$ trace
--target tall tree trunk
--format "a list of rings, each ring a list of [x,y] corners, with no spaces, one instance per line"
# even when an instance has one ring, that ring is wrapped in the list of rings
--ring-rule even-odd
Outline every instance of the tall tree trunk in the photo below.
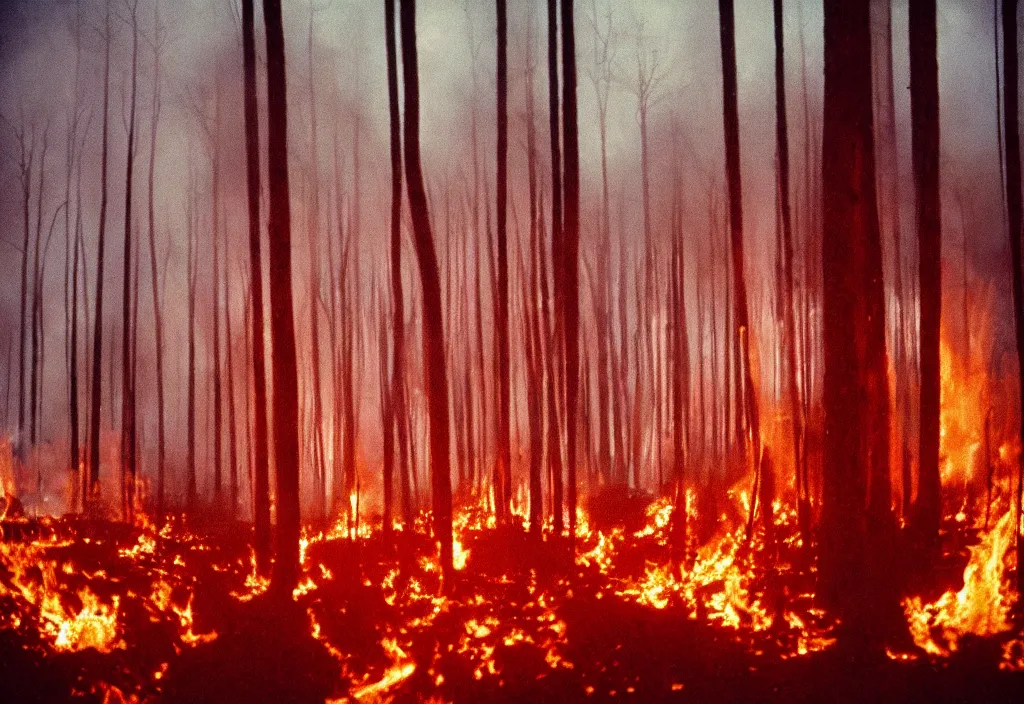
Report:
[[[1024,285],[1022,281],[1021,238],[1024,234],[1022,227],[1022,208],[1020,146],[1018,119],[1019,100],[1018,93],[1018,63],[1017,0],[1002,0],[1003,60],[1004,129],[1006,170],[1006,192],[1010,242],[1016,349],[1017,349],[1021,405],[1020,420],[1020,437],[1024,443]],[[1022,502],[1024,498],[1024,453],[1018,461],[1016,496],[1017,564],[1024,565],[1024,541],[1020,533]],[[1018,569],[1018,592],[1024,592],[1024,570]]]
[[[580,187],[576,84],[577,86],[574,28],[573,0],[561,0],[562,22],[561,28],[563,72],[563,125],[565,192],[565,218],[562,273],[563,315],[565,326],[566,449],[567,465],[567,506],[569,513],[570,545],[574,545],[577,520],[576,512],[577,500],[576,472],[577,450],[576,444],[577,426],[577,396],[579,381],[579,291],[578,258],[580,227]]]
[[[941,213],[939,159],[940,140],[936,8],[936,0],[911,0],[909,4],[910,83],[912,128],[912,148],[916,193],[919,259],[920,301],[920,367],[921,371],[919,477],[917,500],[917,530],[922,541],[931,550],[937,550],[941,515],[941,489],[939,469],[940,401],[940,329],[942,296],[941,285]],[[876,502],[876,483],[888,479],[887,472],[885,477],[871,476],[871,500]],[[889,489],[888,484],[884,488],[884,498],[888,499]]]
[[[760,436],[758,408],[752,376],[750,346],[750,333],[745,271],[740,154],[733,0],[719,0],[723,81],[726,170],[729,198],[730,227],[734,290],[734,323],[733,340],[739,345],[736,363],[737,380],[743,387],[743,413],[737,408],[738,416],[743,415],[749,423],[752,446],[750,454],[756,471],[760,454]],[[751,506],[748,530],[749,535],[756,507],[758,493],[755,489],[751,494]],[[747,447],[744,438],[740,445]]]
[[[195,189],[194,177],[190,175],[188,202],[187,265],[188,293],[188,315],[187,414],[187,487],[186,502],[189,513],[195,513],[197,500],[196,451],[195,432],[196,400],[195,377],[196,368],[195,351],[196,255],[195,240],[196,236]]]
[[[105,48],[104,71],[102,144],[101,153],[101,193],[97,250],[96,290],[92,366],[89,442],[90,461],[89,466],[89,493],[94,494],[98,491],[100,468],[100,430],[101,408],[102,354],[103,313],[104,247],[107,207],[108,128],[109,108],[110,56],[110,15],[109,0],[107,0],[104,38]]]
[[[271,329],[274,390],[273,406],[277,497],[277,554],[274,577],[275,589],[282,598],[290,594],[299,574],[299,477],[298,380],[291,278],[291,233],[287,144],[287,108],[285,51],[280,0],[264,0],[264,14],[267,38],[268,104],[269,224]]]
[[[423,295],[423,347],[429,419],[432,498],[435,537],[440,543],[440,561],[444,589],[450,589],[453,581],[451,482],[450,478],[447,375],[439,274],[420,162],[418,69],[417,64],[415,0],[401,0],[402,61],[405,93],[405,167],[411,213]]]
[[[497,0],[497,56],[496,60],[497,78],[497,277],[498,297],[497,316],[498,396],[498,460],[495,481],[495,495],[496,511],[499,522],[507,522],[511,490],[510,401],[509,302],[507,236],[507,161],[508,139],[507,90],[507,17],[506,0]]]
[[[385,0],[385,34],[387,57],[387,76],[389,103],[391,180],[390,245],[391,327],[393,338],[393,354],[391,375],[388,423],[383,430],[388,436],[397,435],[399,446],[399,471],[403,477],[402,488],[403,521],[407,522],[411,517],[411,508],[409,504],[407,468],[405,462],[406,435],[404,422],[397,420],[405,417],[404,381],[405,347],[404,299],[403,295],[401,253],[402,186],[401,126],[398,87],[394,0]],[[392,528],[393,504],[393,482],[391,474],[386,470],[384,480],[384,531],[389,535]]]
[[[823,315],[825,366],[824,403],[825,418],[824,487],[820,536],[822,593],[843,620],[845,634],[857,645],[880,645],[879,636],[903,623],[898,601],[899,586],[893,575],[890,505],[869,494],[869,483],[884,477],[888,491],[889,407],[880,233],[876,201],[870,64],[871,60],[869,1],[856,2],[827,4],[825,8],[825,90],[822,170],[824,191],[824,231],[830,234],[822,243]]]
[[[148,176],[148,237],[150,252],[150,258],[152,297],[154,313],[154,334],[157,398],[157,480],[156,513],[159,520],[165,513],[166,445],[165,410],[163,366],[163,326],[160,297],[159,275],[157,263],[155,224],[155,181],[157,137],[160,111],[160,57],[161,29],[159,17],[159,3],[154,3],[154,24],[157,35],[153,44],[153,93],[151,111],[149,167]]]
[[[221,228],[220,195],[221,148],[219,143],[220,129],[220,83],[216,80],[214,91],[214,115],[210,147],[211,151],[212,209],[212,265],[211,290],[213,319],[212,324],[212,348],[211,353],[213,365],[212,381],[213,403],[213,482],[215,507],[218,512],[223,507],[222,482],[223,457],[222,452],[223,434],[222,429],[222,385],[220,335],[221,320],[220,305],[220,250]]]
[[[134,444],[134,425],[131,374],[131,343],[133,332],[131,323],[132,259],[133,243],[132,220],[135,142],[138,37],[136,12],[138,3],[132,3],[130,7],[132,31],[132,66],[131,70],[126,165],[123,254],[122,323],[122,400],[121,415],[122,515],[126,521],[132,520],[134,507],[135,457],[131,449]]]
[[[252,354],[253,404],[254,413],[253,438],[254,548],[259,566],[263,570],[268,569],[271,550],[269,483],[269,461],[264,329],[263,286],[260,233],[260,164],[254,26],[254,0],[242,0],[243,59],[244,81],[244,119],[245,123],[249,256]]]
[[[552,477],[552,508],[555,534],[561,536],[563,528],[562,425],[557,411],[563,400],[564,359],[562,326],[558,321],[562,320],[561,305],[562,277],[561,273],[563,226],[563,204],[561,143],[558,56],[558,0],[548,0],[548,61],[549,95],[549,129],[551,144],[552,199],[552,228],[551,263],[554,307],[555,311],[549,356],[553,359],[549,369],[549,434],[548,438],[549,466]]]
[[[801,469],[805,450],[803,409],[797,384],[796,334],[793,261],[793,242],[790,194],[790,173],[787,105],[786,100],[783,19],[783,0],[773,0],[774,30],[776,51],[775,64],[776,99],[776,127],[778,162],[778,193],[782,224],[782,271],[783,285],[782,296],[783,318],[784,373],[791,416],[795,486],[797,490],[799,524],[805,546],[810,547],[810,510],[807,487],[803,484]]]

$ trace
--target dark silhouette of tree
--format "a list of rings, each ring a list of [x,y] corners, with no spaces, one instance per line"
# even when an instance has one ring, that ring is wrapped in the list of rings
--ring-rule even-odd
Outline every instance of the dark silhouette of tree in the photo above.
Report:
[[[497,270],[498,303],[497,312],[498,402],[498,460],[494,483],[496,511],[499,522],[507,522],[511,492],[510,400],[509,306],[507,223],[507,154],[508,150],[507,77],[507,15],[506,0],[497,0],[497,55],[496,59],[497,109]]]
[[[1018,80],[1018,63],[1017,0],[1002,0],[1004,129],[1006,170],[1006,193],[1010,243],[1016,350],[1017,348],[1021,405],[1024,410],[1024,282],[1022,280],[1021,239],[1024,235],[1022,210],[1020,144],[1018,118],[1019,101]],[[1024,454],[1018,461],[1016,496],[1016,519],[1014,525],[1018,526],[1016,539],[1017,565],[1024,564],[1024,545],[1019,530],[1022,508],[1021,503],[1024,498]],[[1018,591],[1024,592],[1024,570],[1018,569]],[[1020,415],[1020,437],[1024,442],[1024,411]]]
[[[448,392],[440,281],[420,161],[418,68],[417,61],[415,0],[401,0],[400,11],[405,108],[404,125],[405,169],[415,246],[419,266],[423,301],[423,350],[429,421],[432,500],[435,538],[440,544],[442,578],[445,590],[451,587],[453,575],[452,550],[452,503],[449,461]]]
[[[563,507],[562,426],[558,408],[564,405],[564,364],[562,318],[562,278],[561,274],[563,213],[560,98],[558,60],[558,0],[548,0],[548,68],[549,90],[549,129],[551,146],[552,208],[551,262],[553,293],[554,318],[544,325],[549,329],[548,407],[549,415],[547,448],[549,455],[548,465],[551,478],[553,526],[556,535],[563,534]],[[546,288],[547,275],[545,270],[541,280]],[[547,301],[549,297],[545,289],[542,300]]]
[[[129,6],[132,35],[131,69],[126,162],[124,218],[122,312],[122,367],[121,446],[122,484],[121,488],[122,514],[125,520],[131,520],[134,507],[134,491],[136,470],[134,447],[135,442],[134,395],[134,384],[131,373],[131,342],[133,334],[131,319],[131,310],[133,233],[132,211],[133,201],[138,49],[137,2],[132,2]]]
[[[936,10],[936,0],[910,0],[909,7],[910,85],[912,130],[912,154],[916,192],[919,257],[919,291],[920,323],[919,354],[921,378],[920,397],[919,474],[917,500],[917,533],[929,549],[937,549],[941,516],[941,490],[939,469],[940,395],[940,329],[942,294],[941,287],[941,211],[939,169],[939,151],[940,145]],[[889,481],[887,472],[885,476],[871,476],[872,496],[881,481]],[[887,498],[890,489],[885,485],[884,491]]]
[[[254,28],[254,0],[242,0],[243,61],[244,79],[244,112],[246,153],[251,329],[253,396],[253,438],[254,549],[262,570],[268,567],[271,549],[269,483],[269,463],[265,359],[263,293],[260,230],[260,175],[259,130],[257,106],[256,67]]]
[[[798,504],[799,524],[803,532],[804,546],[810,546],[810,536],[808,530],[810,524],[808,490],[803,472],[804,434],[803,410],[797,384],[796,333],[794,291],[792,219],[790,197],[790,174],[788,124],[785,84],[784,36],[783,31],[783,0],[773,0],[775,48],[776,128],[778,168],[778,194],[782,224],[782,275],[783,339],[784,371],[790,407],[794,454],[794,473]]]
[[[163,518],[165,510],[166,446],[165,411],[163,363],[163,322],[160,297],[159,274],[156,251],[155,196],[155,176],[157,152],[157,139],[161,102],[160,78],[160,52],[164,36],[159,17],[159,2],[154,2],[153,76],[153,91],[151,109],[148,184],[148,238],[150,253],[151,282],[154,317],[154,333],[155,367],[157,394],[157,472],[156,513],[158,518]]]
[[[729,213],[734,295],[732,340],[739,352],[736,357],[737,386],[743,388],[743,413],[737,403],[737,418],[744,414],[750,425],[751,457],[757,469],[760,452],[760,434],[757,401],[753,384],[749,343],[750,332],[745,271],[739,132],[737,97],[736,54],[734,24],[734,9],[732,0],[719,0],[721,45],[723,76],[724,124],[726,172],[729,200]],[[748,534],[752,525],[758,494],[756,487],[752,494]],[[741,446],[747,447],[746,439],[741,436]]]
[[[580,228],[580,210],[579,155],[577,113],[577,85],[573,4],[573,0],[561,0],[562,21],[561,28],[563,76],[563,129],[565,189],[564,194],[565,217],[563,234],[562,263],[560,272],[565,338],[565,407],[564,412],[566,433],[567,487],[567,506],[569,513],[570,545],[574,544],[576,524],[577,489],[576,481],[579,366],[579,289],[578,256]]]
[[[873,132],[869,0],[825,5],[825,82],[822,169],[823,179],[824,231],[829,235],[822,240],[825,441],[820,546],[821,594],[843,619],[843,630],[852,643],[876,642],[880,631],[904,620],[898,604],[898,587],[892,571],[891,514],[888,498],[880,500],[881,488],[869,489],[869,483],[889,474],[889,405],[880,232],[876,201]]]
[[[100,463],[100,440],[103,318],[104,253],[108,192],[108,145],[110,58],[111,33],[109,0],[107,0],[104,30],[104,69],[103,116],[101,158],[101,191],[97,246],[96,289],[92,365],[89,442],[89,493],[95,495],[99,485]]]
[[[390,255],[390,276],[392,315],[393,355],[391,376],[388,425],[384,430],[388,437],[396,436],[398,441],[399,471],[402,477],[402,499],[403,521],[407,524],[411,519],[411,508],[408,495],[408,470],[405,464],[406,451],[405,414],[405,338],[404,305],[401,264],[402,172],[401,131],[398,86],[394,0],[385,0],[387,75],[389,103],[391,172]],[[393,505],[393,486],[391,474],[385,471],[384,484],[384,530],[389,533],[392,527]]]
[[[268,108],[269,262],[273,385],[273,411],[277,500],[277,537],[274,588],[281,598],[289,596],[298,578],[300,521],[299,504],[299,470],[298,379],[291,274],[291,220],[289,194],[287,136],[287,105],[285,51],[280,0],[263,0],[267,52]]]

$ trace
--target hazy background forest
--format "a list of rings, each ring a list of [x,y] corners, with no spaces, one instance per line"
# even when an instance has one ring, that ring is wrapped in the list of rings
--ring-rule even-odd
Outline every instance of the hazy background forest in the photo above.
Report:
[[[724,296],[726,219],[718,10],[713,2],[583,0],[577,3],[581,185],[581,350],[594,355],[593,290],[602,204],[598,92],[606,90],[612,301],[626,287],[628,336],[642,333],[634,302],[646,275],[645,240],[666,261],[672,229],[673,191],[680,193],[692,374],[711,351],[711,328],[725,329],[725,306],[708,302]],[[234,2],[160,2],[158,46],[152,3],[140,3],[134,233],[138,256],[138,423],[141,474],[152,479],[157,421],[151,283],[146,224],[146,186],[155,55],[160,58],[159,115],[155,171],[155,240],[164,323],[169,502],[184,496],[186,405],[187,241],[190,183],[197,231],[196,372],[200,495],[211,493],[213,348],[212,159],[220,158],[220,285],[219,325],[228,311],[233,329],[221,332],[220,355],[232,348],[241,493],[248,497],[246,339],[247,232],[240,24]],[[90,330],[98,214],[105,4],[98,0],[51,2],[19,0],[0,7],[0,336],[0,424],[18,441],[18,350],[23,197],[19,134],[37,145],[30,189],[29,230],[41,232],[38,434],[45,495],[22,495],[27,506],[59,514],[73,501],[68,457],[67,278],[71,257],[65,228],[80,224],[84,271],[79,302],[81,395],[87,401]],[[345,237],[354,244],[346,302],[355,327],[356,459],[366,503],[375,504],[381,462],[378,313],[386,285],[390,169],[382,3],[353,0],[293,0],[283,4],[288,70],[292,221],[301,404],[307,414],[312,393],[309,266],[315,254],[324,310]],[[442,271],[453,379],[483,379],[482,394],[493,394],[490,279],[483,241],[465,235],[475,221],[486,228],[494,189],[494,7],[484,1],[441,0],[422,3],[418,17],[424,168]],[[1011,345],[1008,251],[1001,212],[992,3],[949,0],[938,6],[945,339],[966,355],[969,344],[984,344],[994,380],[1014,372],[1004,358]],[[776,245],[772,3],[739,2],[736,23],[747,277],[764,415],[784,395],[774,378]],[[531,64],[538,144],[547,144],[544,12],[536,3],[512,2],[509,9],[509,222],[512,305],[513,459],[518,484],[523,476],[527,438],[519,258],[527,237],[526,118]],[[122,237],[132,29],[126,3],[111,2],[110,171],[104,333],[104,440],[118,428]],[[798,261],[803,259],[801,222],[808,212],[807,155],[820,145],[822,90],[822,5],[807,0],[785,4],[786,66]],[[910,131],[906,2],[893,0],[892,31],[898,164],[880,158],[880,170],[898,174],[905,279],[916,270]],[[464,351],[475,350],[475,324],[459,318],[464,303],[475,301],[473,256],[482,265],[484,368]],[[403,235],[411,358],[419,357],[416,272],[409,235]],[[645,234],[639,103],[648,103],[650,234]],[[414,433],[424,438],[425,405],[420,367],[409,366]],[[78,111],[80,150],[64,208],[69,123]],[[886,280],[891,294],[894,265],[891,213],[882,213]],[[639,482],[649,489],[658,481],[651,462],[641,464]],[[259,12],[256,45],[262,82],[264,46]],[[705,384],[708,394],[728,394],[715,373]],[[318,142],[311,141],[311,97],[315,97]],[[321,323],[319,346],[328,349],[328,323]],[[548,172],[549,152],[539,148],[539,169]],[[320,247],[311,247],[310,228],[318,229]],[[965,336],[965,312],[977,330]],[[333,397],[325,369],[325,404]],[[797,285],[809,274],[798,264]],[[603,38],[611,61],[601,62]],[[614,345],[623,335],[615,318]]]

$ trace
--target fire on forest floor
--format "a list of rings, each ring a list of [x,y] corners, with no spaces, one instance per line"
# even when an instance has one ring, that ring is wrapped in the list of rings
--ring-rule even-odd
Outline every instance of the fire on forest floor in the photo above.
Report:
[[[8,519],[0,547],[0,639],[3,653],[35,668],[60,663],[49,685],[85,699],[114,701],[191,700],[210,683],[198,675],[211,663],[219,663],[219,680],[234,699],[248,685],[255,699],[273,700],[273,670],[317,673],[296,686],[309,688],[314,699],[376,701],[409,691],[451,700],[470,690],[478,700],[514,690],[527,697],[546,691],[655,695],[683,690],[704,674],[721,673],[721,661],[748,670],[830,649],[836,624],[814,599],[814,565],[799,569],[802,551],[794,509],[779,501],[773,506],[778,547],[775,559],[768,560],[760,520],[749,541],[746,536],[747,493],[736,489],[717,517],[702,517],[693,493],[686,494],[687,549],[673,553],[674,505],[667,499],[654,500],[635,521],[598,526],[582,510],[578,515],[575,565],[568,565],[568,539],[554,537],[549,524],[542,541],[530,537],[520,525],[524,512],[513,511],[514,526],[498,527],[485,502],[464,506],[455,519],[457,582],[440,596],[440,571],[425,515],[386,543],[379,526],[352,526],[345,516],[327,531],[306,531],[299,547],[304,574],[286,610],[267,598],[268,580],[258,574],[246,531],[236,525],[209,527],[199,535],[180,516],[158,528],[144,519],[136,525],[64,519]],[[904,603],[909,629],[921,653],[891,655],[899,661],[948,659],[970,637],[985,636],[1001,651],[1000,668],[1024,670],[1024,646],[1010,624],[1013,521],[1008,511],[970,547],[962,582],[932,601],[910,596]]]

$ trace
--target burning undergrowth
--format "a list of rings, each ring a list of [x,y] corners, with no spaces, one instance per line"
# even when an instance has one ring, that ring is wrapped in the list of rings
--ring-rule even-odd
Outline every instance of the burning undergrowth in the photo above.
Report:
[[[426,516],[387,540],[379,526],[352,526],[345,516],[330,530],[306,532],[301,544],[303,578],[287,600],[271,598],[269,581],[257,572],[248,532],[237,525],[207,526],[201,533],[177,517],[159,528],[147,522],[129,525],[75,519],[7,520],[0,549],[0,639],[3,685],[16,700],[179,701],[390,700],[404,695],[459,700],[633,695],[642,699],[697,692],[724,677],[745,678],[751,687],[768,687],[781,664],[833,657],[837,623],[814,600],[814,563],[808,565],[793,508],[774,502],[771,541],[761,519],[747,525],[748,495],[737,488],[713,516],[703,515],[693,492],[685,495],[685,515],[668,500],[632,500],[634,518],[604,522],[599,500],[579,516],[573,564],[567,536],[529,536],[520,511],[513,511],[514,526],[497,526],[486,502],[467,506],[455,518],[457,581],[444,591]],[[1012,520],[1008,512],[968,550],[963,582],[931,602],[915,596],[904,602],[911,634],[921,650],[893,655],[892,667],[943,668],[965,641],[985,636],[1004,670],[1020,670],[1024,660],[1011,618]],[[621,504],[612,514],[629,516]]]

